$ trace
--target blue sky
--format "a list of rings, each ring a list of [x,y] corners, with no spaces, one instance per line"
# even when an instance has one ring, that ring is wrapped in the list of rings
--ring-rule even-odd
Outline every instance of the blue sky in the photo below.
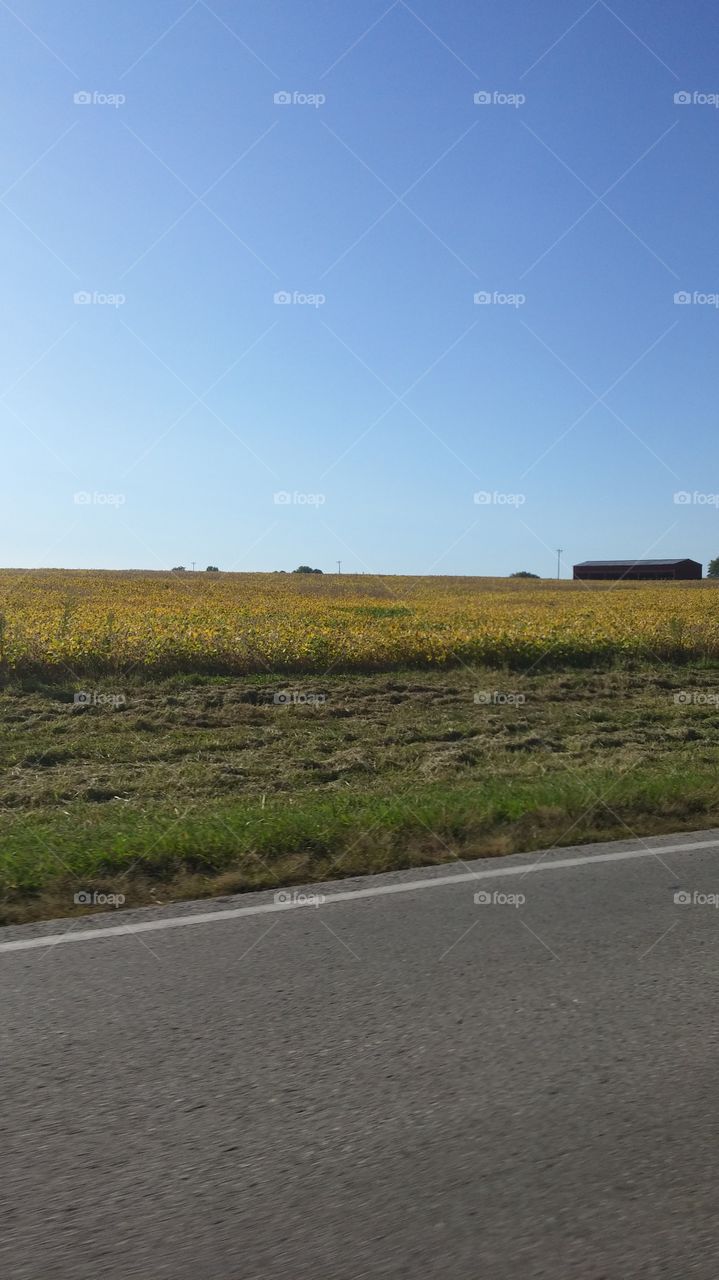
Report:
[[[524,567],[550,577],[561,545],[566,562],[605,556],[719,556],[717,445],[717,254],[718,14],[709,2],[551,0],[547,3],[419,0],[313,0],[162,0],[118,6],[106,0],[15,0],[0,5],[4,137],[1,212],[5,320],[0,372],[2,563],[15,566],[146,567],[216,563],[225,569],[291,569],[301,562],[349,572],[504,574]]]

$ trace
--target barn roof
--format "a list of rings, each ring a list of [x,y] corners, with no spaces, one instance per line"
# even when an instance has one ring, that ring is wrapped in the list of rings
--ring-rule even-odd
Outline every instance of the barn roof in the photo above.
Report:
[[[594,560],[579,562],[575,567],[600,567],[604,566],[631,567],[642,565],[653,566],[676,565],[686,563],[688,559],[687,557],[675,559],[653,559],[631,560]]]

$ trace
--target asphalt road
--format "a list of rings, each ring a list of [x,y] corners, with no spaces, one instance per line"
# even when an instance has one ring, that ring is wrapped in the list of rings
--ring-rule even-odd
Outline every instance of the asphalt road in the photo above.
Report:
[[[359,1280],[364,1277],[421,1280],[623,1280],[650,1277],[715,1279],[719,1271],[718,1193],[719,917],[719,831],[585,849],[599,860],[564,866],[581,852],[566,849],[539,859],[540,871],[516,873],[539,855],[472,862],[481,879],[444,883],[464,867],[335,883],[321,906],[277,907],[271,894],[12,929],[0,932],[2,1107],[0,1202],[0,1274],[7,1280]],[[119,924],[149,926],[137,932],[83,936]],[[477,903],[476,893],[525,896]]]

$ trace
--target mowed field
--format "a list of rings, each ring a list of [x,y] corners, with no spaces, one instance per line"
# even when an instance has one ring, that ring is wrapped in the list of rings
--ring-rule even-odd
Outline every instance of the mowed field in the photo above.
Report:
[[[76,893],[120,894],[131,905],[280,885],[595,839],[719,825],[719,594],[714,583],[580,584],[491,579],[4,571],[0,575],[0,922],[82,913]]]

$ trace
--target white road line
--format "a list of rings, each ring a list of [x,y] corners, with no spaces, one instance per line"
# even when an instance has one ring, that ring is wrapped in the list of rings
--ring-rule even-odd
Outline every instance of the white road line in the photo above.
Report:
[[[719,847],[719,839],[618,851],[560,859],[541,859],[534,863],[525,863],[426,879],[385,884],[361,889],[333,892],[325,895],[323,905],[445,887],[474,881],[581,867],[592,864],[642,859],[664,854],[688,853]],[[271,902],[224,910],[219,910],[94,929],[42,936],[0,943],[0,952],[28,950],[118,936],[206,924],[214,924],[240,918],[310,908],[304,903],[281,903]],[[311,889],[304,888],[302,894],[310,893]]]

